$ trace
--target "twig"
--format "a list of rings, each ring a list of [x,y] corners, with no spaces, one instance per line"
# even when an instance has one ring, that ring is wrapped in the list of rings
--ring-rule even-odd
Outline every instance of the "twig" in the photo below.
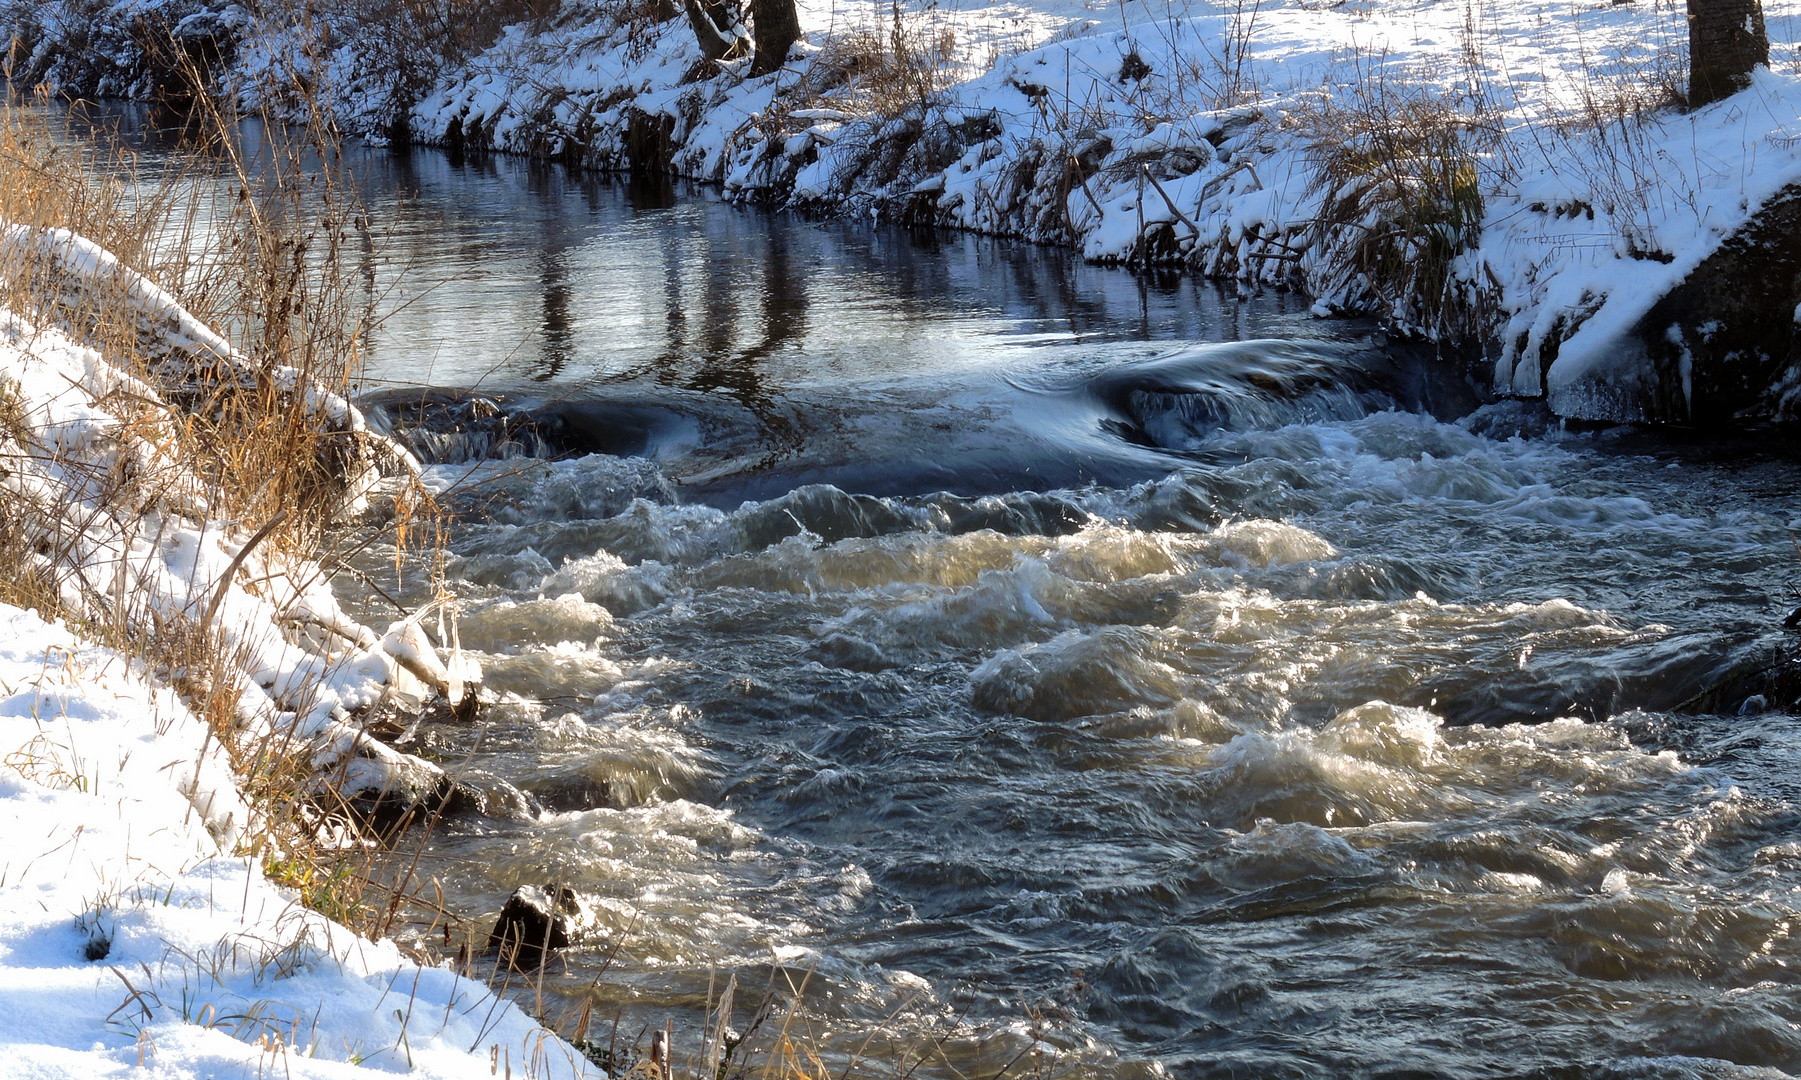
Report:
[[[199,625],[199,635],[203,641],[206,637],[213,619],[232,583],[238,569],[254,548],[276,529],[289,515],[289,511],[285,508],[278,511],[242,546],[228,565],[217,586],[210,603]]]
[[[1176,216],[1179,220],[1191,230],[1195,239],[1200,237],[1201,231],[1177,206],[1155,177],[1149,171],[1147,166],[1141,164],[1140,169],[1145,179],[1149,180],[1158,193],[1162,196],[1168,207]]]

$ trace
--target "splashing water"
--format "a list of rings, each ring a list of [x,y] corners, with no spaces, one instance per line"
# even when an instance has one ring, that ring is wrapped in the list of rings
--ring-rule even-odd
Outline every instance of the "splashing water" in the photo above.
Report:
[[[1494,406],[1456,424],[1391,409],[1278,422],[1219,422],[1220,412],[1138,396],[1140,428],[1179,433],[1188,463],[1138,484],[988,494],[859,496],[818,484],[728,510],[676,502],[671,469],[609,456],[434,468],[451,499],[485,508],[462,523],[450,573],[473,598],[463,632],[506,695],[484,730],[429,727],[423,745],[516,784],[540,817],[458,822],[435,845],[454,887],[491,908],[517,882],[560,881],[600,898],[612,933],[630,932],[603,996],[641,1011],[697,1009],[711,971],[781,963],[812,972],[818,1008],[846,1032],[959,1020],[943,1068],[996,1070],[1032,1037],[1056,1049],[1057,1069],[1112,1075],[1728,1075],[1801,1066],[1800,1005],[1789,987],[1801,873],[1790,792],[1797,724],[1783,712],[1713,718],[1674,711],[1769,649],[1795,466],[1765,459],[1751,469],[1623,435],[1496,437],[1520,412]],[[579,953],[559,985],[580,987],[601,960]]]
[[[436,830],[420,864],[481,928],[517,884],[568,884],[593,904],[600,926],[544,978],[628,1042],[673,1014],[690,1034],[727,970],[759,985],[805,984],[807,1037],[835,1077],[855,1058],[944,1080],[1064,1077],[1754,1077],[1800,1072],[1801,721],[1756,682],[1781,642],[1801,468],[1777,439],[1692,444],[1624,431],[1571,434],[1529,403],[1480,404],[1453,369],[1359,337],[1370,328],[1308,321],[1282,296],[1242,304],[1195,282],[1102,271],[1048,252],[747,214],[711,199],[492,159],[461,166],[418,149],[364,159],[360,181],[385,247],[363,270],[386,316],[369,344],[372,413],[414,444],[455,520],[446,573],[462,600],[459,632],[497,696],[475,724],[423,723],[408,743],[458,771],[481,805]],[[430,575],[371,544],[357,566],[404,601],[425,598]],[[153,158],[182,152],[148,127],[126,136]]]

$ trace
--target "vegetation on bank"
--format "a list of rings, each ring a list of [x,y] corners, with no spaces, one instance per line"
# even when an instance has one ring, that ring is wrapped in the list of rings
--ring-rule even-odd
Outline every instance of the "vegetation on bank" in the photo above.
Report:
[[[208,825],[227,852],[255,856],[269,880],[294,889],[300,902],[375,940],[410,909],[431,908],[410,868],[383,841],[441,801],[447,778],[434,766],[391,750],[367,735],[363,722],[456,689],[457,660],[420,636],[418,612],[382,635],[351,618],[332,597],[331,578],[348,571],[340,526],[382,487],[392,536],[430,533],[430,503],[410,480],[409,455],[365,426],[348,397],[367,320],[344,252],[358,221],[314,151],[299,137],[256,162],[243,161],[222,114],[196,116],[197,145],[185,172],[143,176],[129,156],[80,140],[41,102],[0,105],[0,285],[5,353],[0,364],[0,562],[0,603],[35,611],[124,659],[149,683],[173,688],[229,761],[245,808]]]
[[[1678,346],[1644,321],[1649,307],[1801,179],[1793,119],[1801,94],[1791,47],[1769,48],[1758,2],[1709,0],[1706,10],[1750,7],[1744,18],[1693,21],[1669,1],[1591,9],[1546,4],[1533,19],[1503,19],[1477,5],[1440,5],[1401,17],[1380,0],[1345,7],[1216,0],[1182,4],[1129,0],[1102,19],[1027,1],[996,11],[896,4],[879,11],[798,7],[799,36],[785,50],[755,37],[769,3],[473,0],[467,3],[218,7],[210,0],[141,0],[130,25],[175,44],[94,50],[85,68],[71,59],[66,28],[79,0],[12,10],[14,70],[64,89],[186,100],[198,80],[241,100],[303,116],[315,105],[336,130],[443,146],[455,154],[522,153],[580,168],[666,172],[722,184],[731,196],[811,211],[943,226],[1070,246],[1096,262],[1185,267],[1250,288],[1298,289],[1316,299],[1319,313],[1378,314],[1398,330],[1440,342],[1503,393],[1546,397],[1560,414],[1598,419],[1788,418],[1801,400],[1786,343],[1738,340],[1717,347],[1695,326]],[[1718,400],[1680,390],[1682,354],[1713,374],[1698,383]],[[1796,11],[1776,0],[1768,24],[1783,30]],[[1729,353],[1763,357],[1741,372]]]

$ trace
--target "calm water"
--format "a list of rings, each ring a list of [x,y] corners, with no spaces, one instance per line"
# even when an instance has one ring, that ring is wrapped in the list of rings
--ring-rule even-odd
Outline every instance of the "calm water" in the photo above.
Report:
[[[1681,443],[1633,432],[1566,433],[1521,403],[1480,406],[1466,386],[1279,296],[1244,302],[1204,284],[1086,268],[1055,252],[745,212],[708,195],[420,152],[366,158],[367,199],[386,239],[369,272],[390,313],[370,351],[371,398],[439,460],[430,477],[457,516],[448,573],[495,699],[474,725],[428,724],[416,742],[492,794],[490,815],[459,815],[436,834],[424,864],[480,929],[516,884],[567,883],[596,905],[604,931],[549,972],[547,990],[578,996],[599,976],[596,1031],[629,1041],[674,1016],[679,1054],[697,1052],[708,986],[808,978],[804,1027],[836,1072],[865,1042],[881,1076],[913,1064],[930,1077],[1758,1076],[1800,1071],[1801,723],[1722,680],[1768,662],[1796,579],[1797,467],[1782,439]],[[490,394],[508,426],[459,395],[419,388]],[[367,569],[393,580],[392,553],[370,552]]]

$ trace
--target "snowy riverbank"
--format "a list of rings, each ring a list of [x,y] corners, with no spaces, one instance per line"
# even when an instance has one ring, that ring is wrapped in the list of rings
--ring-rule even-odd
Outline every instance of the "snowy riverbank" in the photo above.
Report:
[[[1639,319],[1801,174],[1801,80],[1789,47],[1746,93],[1688,115],[1669,106],[1682,85],[1685,26],[1680,8],[1664,4],[1243,4],[1216,2],[1083,5],[1044,3],[931,7],[885,26],[887,8],[802,6],[810,42],[781,73],[761,80],[708,72],[684,22],[624,27],[572,5],[559,24],[516,28],[405,111],[375,88],[349,48],[333,68],[343,110],[370,130],[399,110],[412,137],[435,144],[536,154],[595,168],[652,167],[718,183],[743,197],[825,213],[874,215],[1070,245],[1090,260],[1179,264],[1250,286],[1296,287],[1318,299],[1318,312],[1375,311],[1400,325],[1486,353],[1480,373],[1500,393],[1546,398],[1563,415],[1618,419],[1661,414],[1637,388],[1656,377],[1646,359],[1620,343]],[[1745,405],[1755,415],[1791,418],[1801,404],[1792,370]],[[1790,41],[1801,5],[1769,5],[1773,36]],[[913,68],[927,52],[947,67],[935,78]]]
[[[1648,311],[1801,176],[1801,71],[1793,41],[1801,2],[1766,4],[1774,61],[1747,92],[1691,114],[1674,107],[1685,82],[1686,26],[1681,5],[1454,2],[1257,3],[1238,0],[869,4],[801,3],[802,40],[780,72],[751,79],[748,61],[706,62],[685,19],[657,22],[643,9],[568,0],[552,15],[508,26],[495,42],[461,61],[428,63],[346,9],[326,30],[257,23],[236,6],[213,11],[196,0],[134,0],[134,13],[162,13],[186,35],[227,42],[224,81],[250,102],[292,86],[297,72],[348,130],[453,148],[529,154],[583,168],[661,170],[718,184],[744,199],[828,214],[884,217],[1067,245],[1091,260],[1179,265],[1251,287],[1297,288],[1318,300],[1317,312],[1370,312],[1454,346],[1499,393],[1546,398],[1560,414],[1608,419],[1792,418],[1801,407],[1801,379],[1782,344],[1749,378],[1758,384],[1719,403],[1674,387],[1680,352],[1707,369],[1704,322],[1663,361],[1624,340]],[[95,69],[56,60],[57,0],[33,18],[32,76],[96,83]],[[150,78],[121,58],[107,86],[143,88]],[[1651,351],[1665,350],[1663,327],[1650,329]]]
[[[17,607],[0,606],[0,831],[9,841],[0,862],[0,1077],[109,1077],[139,1070],[162,1077],[352,1077],[371,1071],[449,1078],[506,1074],[543,1077],[586,1075],[585,1063],[568,1045],[477,981],[415,962],[390,942],[369,942],[298,904],[292,893],[268,883],[257,859],[238,856],[207,827],[227,808],[244,813],[217,742],[169,689],[154,689],[119,656]]]
[[[340,610],[317,565],[267,547],[218,511],[223,496],[184,457],[181,411],[125,366],[124,354],[153,357],[171,382],[229,379],[246,361],[157,287],[70,233],[9,226],[0,231],[0,279],[12,290],[25,281],[42,326],[14,313],[0,317],[0,526],[11,591],[63,612],[63,622],[0,603],[0,908],[0,1076],[106,1076],[142,1066],[161,1076],[353,1076],[357,1066],[432,1076],[581,1076],[591,1071],[575,1050],[479,982],[415,962],[392,943],[366,940],[301,905],[299,895],[265,877],[265,867],[295,864],[307,830],[275,827],[276,819],[314,820],[314,832],[344,829],[301,809],[310,804],[420,805],[450,783],[437,767],[371,740],[358,721],[372,709],[441,691],[455,700],[478,674],[453,650],[441,657],[410,618],[379,635]],[[261,369],[261,380],[293,383],[293,416],[338,443],[346,499],[359,501],[373,480],[374,458],[357,449],[377,445],[352,406],[284,369]],[[108,336],[121,314],[133,337]]]

